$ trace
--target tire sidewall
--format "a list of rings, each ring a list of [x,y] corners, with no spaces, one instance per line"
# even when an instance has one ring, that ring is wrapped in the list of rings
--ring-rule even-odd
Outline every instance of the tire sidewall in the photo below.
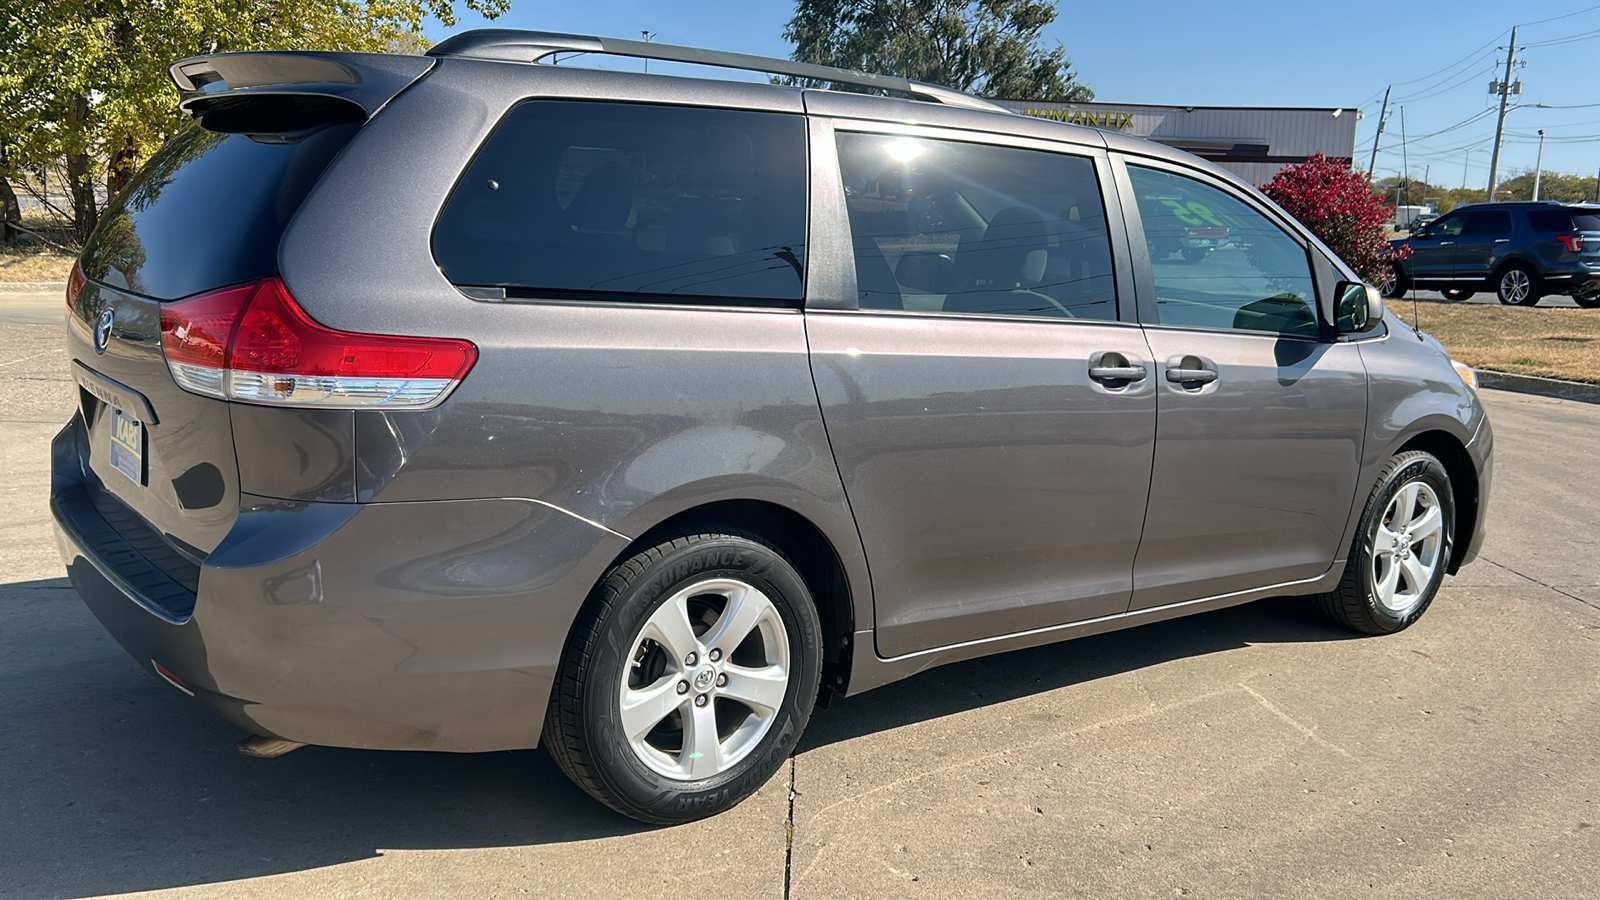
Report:
[[[1387,299],[1397,299],[1403,297],[1410,288],[1410,280],[1400,265],[1392,264],[1390,268],[1390,279],[1380,286],[1380,294]]]
[[[598,774],[621,801],[643,818],[664,824],[703,818],[732,807],[763,785],[792,751],[809,718],[820,680],[821,634],[811,595],[792,565],[777,552],[755,541],[728,536],[699,541],[668,553],[652,563],[622,593],[600,635],[586,669],[581,714],[587,743]],[[759,745],[727,771],[696,782],[675,781],[652,770],[634,753],[621,726],[619,701],[624,664],[649,616],[677,591],[697,581],[721,577],[741,580],[764,592],[781,614],[789,643],[792,676],[779,713]]]
[[[1530,306],[1536,304],[1540,297],[1540,284],[1538,276],[1530,267],[1520,263],[1514,263],[1505,267],[1496,274],[1494,283],[1496,299],[1504,305],[1521,305]],[[1506,275],[1514,270],[1520,270],[1527,276],[1529,284],[1529,296],[1521,301],[1513,301],[1506,298],[1503,288],[1503,281]]]
[[[1419,455],[1394,470],[1379,491],[1374,494],[1362,518],[1361,547],[1357,560],[1361,590],[1371,621],[1385,632],[1397,632],[1415,623],[1431,604],[1442,582],[1453,554],[1453,539],[1455,527],[1454,495],[1448,475],[1441,464],[1431,455]],[[1444,521],[1439,561],[1420,602],[1402,614],[1396,614],[1378,601],[1369,576],[1373,563],[1373,546],[1376,530],[1388,506],[1402,487],[1416,480],[1422,480],[1432,488],[1439,499]]]

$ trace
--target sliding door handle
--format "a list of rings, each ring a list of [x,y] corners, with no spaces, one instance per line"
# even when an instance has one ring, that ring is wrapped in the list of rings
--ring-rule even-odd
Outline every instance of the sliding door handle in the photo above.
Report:
[[[1100,382],[1115,381],[1135,382],[1143,380],[1147,373],[1145,367],[1136,365],[1126,365],[1122,366],[1094,366],[1089,368],[1088,373],[1090,378]]]
[[[1184,368],[1174,367],[1166,369],[1166,378],[1170,382],[1186,385],[1195,384],[1203,384],[1216,381],[1218,374],[1213,370],[1201,368]]]

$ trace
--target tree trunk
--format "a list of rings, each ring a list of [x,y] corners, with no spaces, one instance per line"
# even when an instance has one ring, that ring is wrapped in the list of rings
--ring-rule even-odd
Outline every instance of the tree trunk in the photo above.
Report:
[[[6,178],[0,176],[0,239],[8,243],[16,240],[18,233],[14,226],[20,224],[20,206],[14,191]]]
[[[80,244],[85,243],[98,223],[98,213],[95,194],[95,184],[90,176],[90,159],[87,152],[67,153],[66,162],[68,187],[73,203],[73,223],[76,239]],[[90,105],[88,98],[82,95],[73,98],[68,118],[73,132],[82,132],[78,126],[89,117]]]
[[[110,155],[107,176],[108,201],[121,193],[134,173],[137,163],[137,151],[131,140],[124,138],[121,146]]]

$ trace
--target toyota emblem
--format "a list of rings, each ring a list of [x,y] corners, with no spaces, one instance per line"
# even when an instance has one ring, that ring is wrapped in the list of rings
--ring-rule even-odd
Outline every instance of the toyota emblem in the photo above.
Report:
[[[112,332],[114,317],[114,311],[108,308],[101,313],[97,320],[94,331],[94,345],[97,354],[103,354],[107,348]]]

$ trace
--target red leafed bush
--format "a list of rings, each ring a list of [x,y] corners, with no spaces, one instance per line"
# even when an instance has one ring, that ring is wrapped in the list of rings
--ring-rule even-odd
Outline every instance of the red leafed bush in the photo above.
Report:
[[[1261,190],[1311,231],[1364,279],[1372,283],[1383,283],[1396,254],[1386,241],[1385,223],[1391,219],[1389,208],[1369,190],[1365,176],[1354,171],[1347,161],[1331,159],[1319,153],[1311,156],[1302,164],[1285,167]]]

